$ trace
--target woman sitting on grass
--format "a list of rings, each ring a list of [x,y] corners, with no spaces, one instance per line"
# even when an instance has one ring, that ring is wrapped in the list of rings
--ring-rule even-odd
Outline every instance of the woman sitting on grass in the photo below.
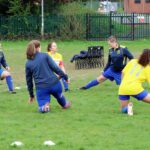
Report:
[[[67,102],[62,92],[62,87],[60,82],[56,74],[60,76],[59,77],[63,78],[67,81],[68,80],[68,76],[60,69],[48,54],[44,53],[41,52],[40,43],[39,41],[35,40],[33,40],[28,44],[26,53],[27,57],[26,67],[26,80],[30,97],[29,102],[32,103],[34,99],[33,84],[33,78],[34,80],[34,81],[36,89],[36,94],[40,112],[47,112],[51,109],[49,108],[50,100],[50,95],[53,95],[57,100],[60,105],[65,109],[70,107],[70,102]]]
[[[129,111],[128,106],[128,105],[131,106],[132,104],[133,103],[129,103],[130,96],[132,96],[137,99],[147,103],[150,103],[150,93],[149,93],[142,87],[142,83],[146,81],[150,83],[150,49],[144,49],[141,55],[140,55],[139,59],[134,59],[128,63],[126,67],[123,69],[122,74],[122,79],[123,77],[121,84],[119,88],[119,97],[121,104],[121,112],[126,113]],[[130,111],[132,111],[131,109]]]

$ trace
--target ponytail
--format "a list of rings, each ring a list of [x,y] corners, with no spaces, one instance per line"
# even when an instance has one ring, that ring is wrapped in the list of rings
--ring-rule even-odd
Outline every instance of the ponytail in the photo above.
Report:
[[[32,42],[30,42],[27,47],[26,53],[27,59],[32,60],[30,59],[34,59],[36,51],[35,46]]]
[[[34,59],[35,55],[35,54],[37,50],[40,46],[40,41],[36,40],[33,40],[28,44],[26,53],[27,59]]]

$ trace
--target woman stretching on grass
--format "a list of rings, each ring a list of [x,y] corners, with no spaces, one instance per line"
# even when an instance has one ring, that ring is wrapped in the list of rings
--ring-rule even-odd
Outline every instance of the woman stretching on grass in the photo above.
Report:
[[[14,90],[12,77],[9,71],[10,71],[10,67],[7,65],[5,57],[3,52],[1,50],[0,53],[0,80],[2,80],[6,79],[6,84],[7,82],[8,89],[10,93],[15,94],[16,92]],[[1,49],[1,45],[0,43],[0,47]]]
[[[59,68],[48,54],[40,52],[41,50],[40,46],[40,42],[36,40],[33,40],[28,44],[26,53],[27,57],[26,67],[26,80],[30,97],[29,101],[31,104],[34,100],[33,83],[33,78],[34,80],[34,81],[36,89],[36,93],[39,109],[40,112],[47,112],[51,109],[49,108],[50,100],[50,95],[53,95],[57,100],[60,105],[65,109],[70,107],[70,102],[67,102],[62,92],[62,87],[60,82],[56,74],[60,76],[58,77],[63,77],[66,81],[68,80],[68,76]]]
[[[119,44],[116,37],[112,36],[108,38],[108,44],[109,44],[111,48],[109,50],[108,61],[106,67],[105,66],[104,71],[97,79],[93,80],[87,84],[87,85],[80,88],[81,90],[85,90],[102,83],[103,82],[108,79],[111,81],[115,80],[117,85],[119,85],[121,82],[121,72],[124,67],[125,67],[127,58],[131,60],[132,58],[133,60],[133,55],[130,53],[126,47],[119,45]]]
[[[121,105],[121,112],[126,113],[129,111],[128,106],[132,105],[132,103],[129,103],[130,96],[132,96],[137,99],[147,103],[150,103],[150,93],[148,93],[142,86],[142,82],[143,84],[146,80],[150,85],[150,49],[144,49],[138,60],[136,59],[134,59],[128,63],[126,67],[123,69],[122,74],[122,79],[123,77],[121,84],[119,88],[119,97]],[[131,109],[130,111],[132,111]]]
[[[47,49],[48,54],[49,54],[56,63],[63,71],[64,72],[66,72],[64,66],[63,59],[61,54],[57,52],[57,44],[54,42],[50,43],[49,42]],[[65,92],[66,92],[70,89],[68,89],[68,84],[64,78],[62,78],[62,80],[64,87]]]

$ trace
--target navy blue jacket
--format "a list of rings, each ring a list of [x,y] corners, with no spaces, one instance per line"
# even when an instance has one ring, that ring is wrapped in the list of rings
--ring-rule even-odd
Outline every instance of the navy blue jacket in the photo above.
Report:
[[[123,46],[120,46],[116,49],[113,48],[109,49],[108,61],[105,68],[104,69],[105,72],[110,66],[114,71],[122,71],[122,70],[125,66],[127,62],[127,57],[129,60],[133,59],[133,55],[129,52],[127,48]]]
[[[59,82],[59,80],[57,76],[55,75],[57,74],[61,77],[62,77],[66,80],[68,80],[68,76],[61,70],[49,55],[45,53],[41,53],[37,52],[35,55],[34,59],[28,60],[26,63],[25,72],[26,70],[26,80],[30,97],[34,97],[33,88],[33,80],[34,78],[35,87],[38,88],[50,88]]]
[[[5,59],[4,53],[1,51],[0,52],[0,69],[1,69],[3,65],[4,68],[8,67],[8,66]]]

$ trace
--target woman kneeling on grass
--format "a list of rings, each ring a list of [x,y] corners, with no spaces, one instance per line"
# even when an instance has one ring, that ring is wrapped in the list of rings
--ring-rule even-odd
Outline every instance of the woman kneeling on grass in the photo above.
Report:
[[[131,113],[127,111],[129,111],[129,107],[127,107],[132,105],[132,103],[129,103],[130,96],[132,96],[137,99],[147,103],[150,103],[150,93],[149,93],[142,87],[142,83],[146,81],[150,83],[150,49],[144,49],[138,60],[136,59],[131,60],[124,69],[122,73],[122,77],[123,77],[121,84],[119,88],[119,97],[121,104],[121,111],[124,113]],[[130,111],[132,111],[131,109]]]
[[[49,107],[50,101],[50,95],[53,95],[57,100],[60,105],[65,109],[70,107],[70,102],[67,102],[62,92],[62,87],[60,82],[56,74],[63,78],[67,81],[68,80],[68,76],[59,68],[48,54],[44,53],[41,52],[40,43],[39,41],[35,40],[33,40],[28,44],[26,53],[27,57],[26,68],[26,80],[30,97],[29,101],[31,104],[34,100],[33,83],[33,78],[34,80],[34,81],[36,89],[36,94],[39,107],[39,111],[45,113],[43,112],[47,112],[51,109]]]

